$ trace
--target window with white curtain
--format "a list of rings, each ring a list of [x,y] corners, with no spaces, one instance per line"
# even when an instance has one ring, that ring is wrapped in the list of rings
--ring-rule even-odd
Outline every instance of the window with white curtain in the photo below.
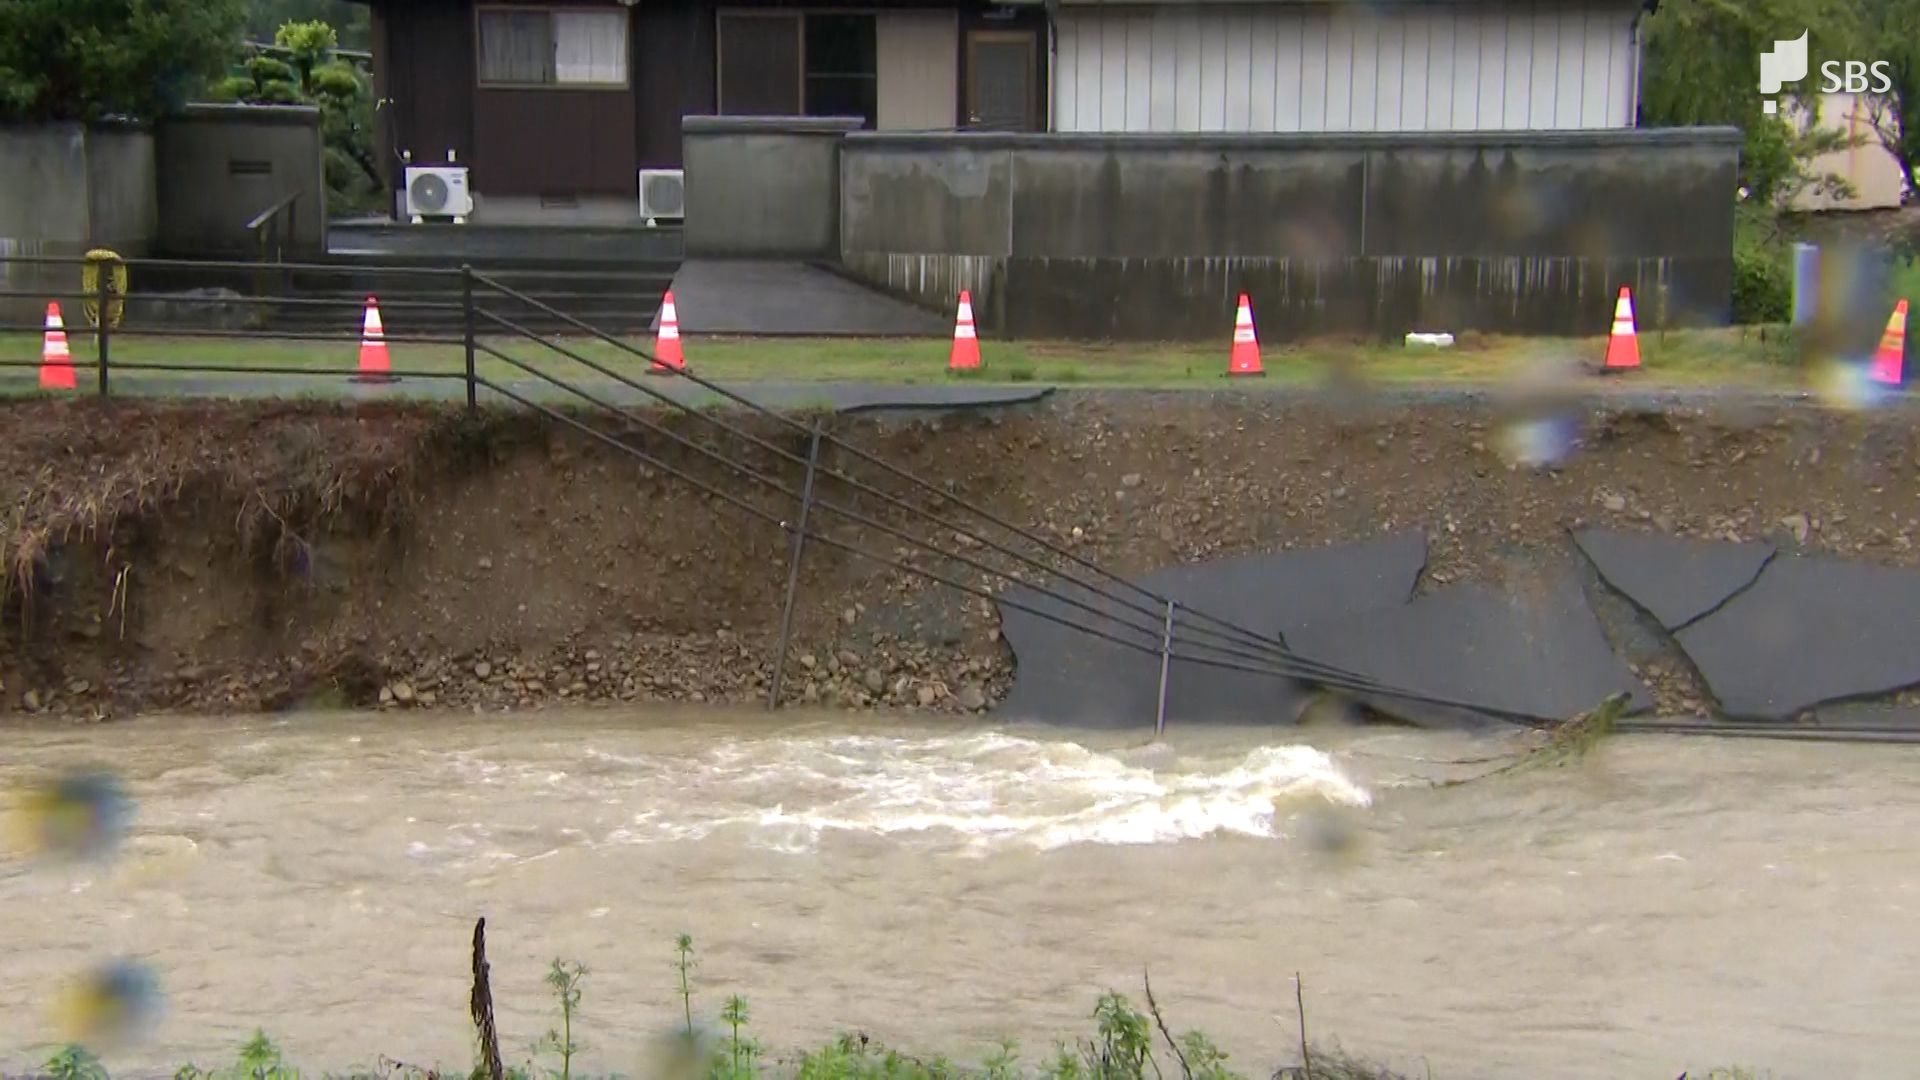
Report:
[[[482,8],[479,12],[478,80],[482,85],[557,86],[626,86],[628,81],[628,13],[623,9],[530,10],[522,8]]]

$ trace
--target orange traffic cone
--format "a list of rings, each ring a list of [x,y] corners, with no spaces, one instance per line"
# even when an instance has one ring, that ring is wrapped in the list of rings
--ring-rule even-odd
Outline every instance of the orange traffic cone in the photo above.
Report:
[[[659,328],[655,341],[655,359],[648,369],[649,374],[667,374],[684,370],[685,364],[674,298],[670,290],[664,294],[660,310]]]
[[[1897,386],[1902,382],[1908,308],[1908,302],[1903,299],[1898,301],[1889,319],[1871,362],[1869,377],[1875,383]]]
[[[1602,374],[1638,369],[1641,363],[1631,297],[1630,288],[1623,285],[1619,292],[1602,368]]]
[[[977,370],[982,365],[969,291],[963,289],[959,295],[955,328],[950,352],[949,371]]]
[[[76,376],[58,302],[49,302],[46,312],[42,362],[39,372],[39,387],[46,390],[77,389]]]
[[[363,334],[358,357],[358,371],[350,381],[365,383],[386,383],[397,381],[392,374],[389,355],[384,335],[383,325],[375,297],[369,296],[366,302],[363,324]]]
[[[1228,372],[1228,376],[1247,376],[1264,375],[1249,299],[1246,293],[1239,294]]]

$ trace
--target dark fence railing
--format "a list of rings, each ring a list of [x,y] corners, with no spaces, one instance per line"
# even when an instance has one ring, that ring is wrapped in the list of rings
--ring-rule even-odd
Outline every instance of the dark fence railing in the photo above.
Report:
[[[669,280],[665,273],[531,269],[494,271],[511,289],[477,288],[475,269],[346,263],[97,258],[48,256],[0,256],[0,340],[13,339],[0,353],[0,369],[37,368],[42,362],[38,349],[21,346],[49,329],[50,304],[57,306],[74,369],[103,395],[110,394],[115,372],[263,376],[349,376],[359,373],[354,352],[366,337],[364,320],[369,304],[377,301],[385,344],[459,350],[464,362],[393,368],[395,378],[465,381],[469,403],[477,403],[477,337],[501,319],[518,320],[534,333],[564,328],[556,314],[634,330],[650,324]],[[274,362],[237,359],[214,343],[255,342],[282,353]],[[131,355],[115,345],[140,340],[172,342],[163,357]],[[269,236],[291,202],[264,210],[257,221]],[[327,343],[338,344],[339,363],[326,362]],[[528,306],[520,296],[539,297],[539,307]]]

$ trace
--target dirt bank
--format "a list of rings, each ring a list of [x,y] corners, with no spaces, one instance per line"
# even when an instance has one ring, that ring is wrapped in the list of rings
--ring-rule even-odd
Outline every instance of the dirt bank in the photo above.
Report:
[[[166,709],[259,710],[330,704],[506,708],[620,699],[763,700],[786,576],[787,542],[779,528],[605,444],[528,414],[465,414],[432,406],[31,402],[0,405],[8,436],[0,450],[0,538],[7,574],[0,642],[0,709],[95,718]],[[931,418],[831,417],[834,431],[941,486],[1124,572],[1227,553],[1306,546],[1418,526],[1432,537],[1428,582],[1500,578],[1543,554],[1568,558],[1567,527],[1599,521],[1703,536],[1761,538],[1888,563],[1920,563],[1920,450],[1910,421],[1791,407],[1738,413],[1589,411],[1577,418],[1578,442],[1554,468],[1516,467],[1501,456],[1503,418],[1479,405],[1337,408],[1320,403],[1117,392],[1069,396],[1015,411]],[[792,699],[968,712],[995,701],[1013,674],[988,605],[819,544],[805,558],[787,686]],[[762,421],[752,429],[775,447],[718,442],[798,488],[805,434]],[[829,482],[822,493],[890,527],[956,547],[953,531],[915,523],[896,507]],[[939,564],[883,530],[816,517],[834,539],[917,565]],[[655,433],[618,436],[710,481],[722,471]],[[792,515],[792,499],[730,483],[721,490],[780,518]],[[855,474],[948,515],[954,507],[867,469]],[[1682,685],[1662,690],[1667,708],[1699,709],[1698,697]],[[708,439],[699,421],[678,419],[673,430]],[[946,563],[944,572],[979,581],[979,573]],[[969,556],[1011,566],[971,543]]]

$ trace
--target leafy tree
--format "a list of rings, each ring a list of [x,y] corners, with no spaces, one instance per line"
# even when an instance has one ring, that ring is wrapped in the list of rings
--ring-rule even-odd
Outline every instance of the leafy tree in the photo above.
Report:
[[[1870,0],[1862,4],[1863,30],[1857,59],[1886,61],[1893,85],[1888,93],[1873,95],[1868,102],[1869,115],[1880,144],[1897,160],[1910,190],[1920,191],[1920,184],[1916,184],[1916,167],[1920,165],[1920,0]]]
[[[324,22],[338,30],[339,47],[366,52],[370,47],[370,6],[364,3],[354,3],[349,0],[247,0],[246,36],[250,41],[272,41],[278,28],[289,23]]]
[[[244,14],[244,0],[0,0],[0,122],[92,121],[110,117],[153,119],[178,108],[223,71],[236,53]]]
[[[336,58],[337,36],[331,25],[320,22],[286,23],[275,32],[272,52],[259,52],[246,62],[243,73],[228,77],[216,90],[225,99],[257,104],[310,104],[319,108],[329,206],[333,210],[363,209],[379,204],[384,185],[371,150],[373,126],[371,88],[365,74]]]
[[[1652,126],[1731,125],[1745,133],[1740,177],[1751,198],[1782,207],[1807,188],[1843,189],[1845,184],[1836,177],[1817,175],[1810,166],[1814,157],[1849,145],[1845,133],[1818,127],[1819,65],[1825,59],[1851,59],[1864,31],[1860,0],[1667,0],[1645,21],[1645,55],[1642,95],[1643,121]],[[1759,56],[1777,41],[1796,38],[1809,29],[1810,77],[1778,94],[1776,114],[1766,114],[1759,88]]]

